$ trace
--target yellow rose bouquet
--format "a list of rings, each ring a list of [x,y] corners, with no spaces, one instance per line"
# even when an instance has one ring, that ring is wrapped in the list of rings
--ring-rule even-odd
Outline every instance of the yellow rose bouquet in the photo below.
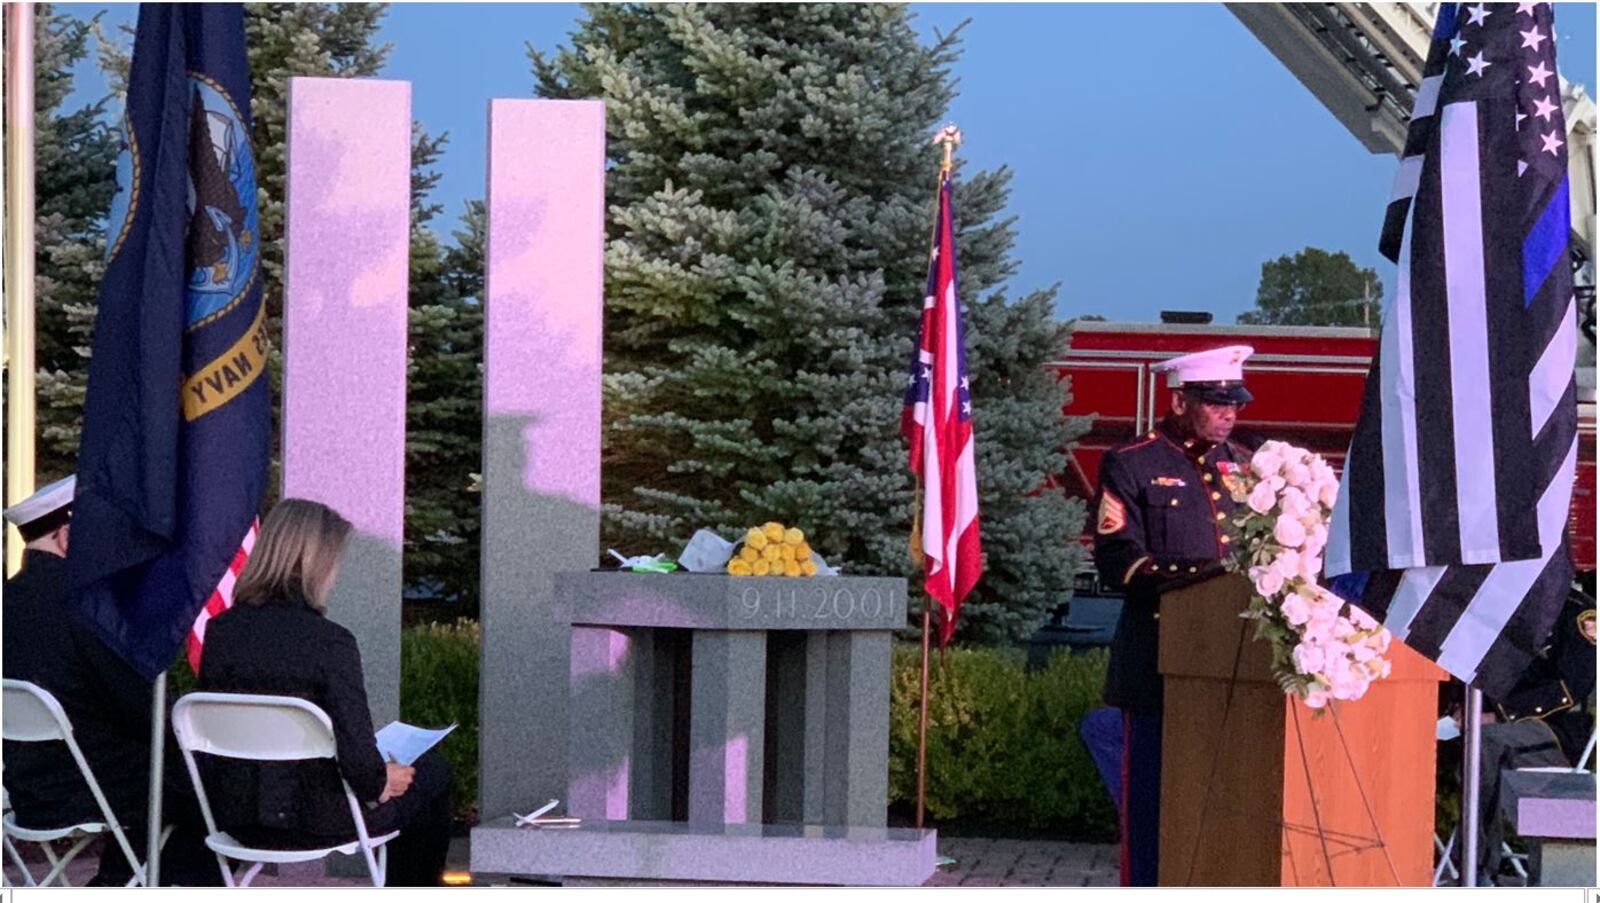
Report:
[[[727,563],[727,572],[734,576],[771,576],[804,577],[815,576],[819,571],[803,531],[777,522],[769,522],[746,531],[740,549]]]

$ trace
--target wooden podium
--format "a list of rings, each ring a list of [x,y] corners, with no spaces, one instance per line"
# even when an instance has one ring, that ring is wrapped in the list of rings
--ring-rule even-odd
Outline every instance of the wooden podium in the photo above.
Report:
[[[1356,702],[1335,702],[1320,715],[1284,695],[1271,674],[1269,644],[1253,639],[1254,622],[1241,619],[1252,589],[1242,575],[1227,574],[1165,593],[1162,600],[1159,663],[1165,681],[1159,880],[1165,886],[1428,886],[1431,880],[1435,789],[1435,740],[1437,685],[1447,675],[1397,640],[1391,647],[1392,673]]]

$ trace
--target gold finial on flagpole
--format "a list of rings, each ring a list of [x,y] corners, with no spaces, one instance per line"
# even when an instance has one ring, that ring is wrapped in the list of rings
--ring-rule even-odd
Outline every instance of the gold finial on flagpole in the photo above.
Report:
[[[941,177],[948,177],[953,165],[953,148],[961,143],[962,137],[960,130],[954,123],[946,123],[934,136],[931,143],[942,145],[943,156],[941,166]]]

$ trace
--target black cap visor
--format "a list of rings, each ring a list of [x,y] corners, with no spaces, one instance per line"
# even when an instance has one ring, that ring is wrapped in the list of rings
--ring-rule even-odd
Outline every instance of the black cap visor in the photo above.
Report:
[[[1219,381],[1187,383],[1181,389],[1184,394],[1199,401],[1212,404],[1244,404],[1253,400],[1253,396],[1241,381]]]
[[[38,517],[26,523],[16,525],[19,532],[24,542],[32,542],[49,534],[70,521],[73,503],[69,502],[53,511]]]

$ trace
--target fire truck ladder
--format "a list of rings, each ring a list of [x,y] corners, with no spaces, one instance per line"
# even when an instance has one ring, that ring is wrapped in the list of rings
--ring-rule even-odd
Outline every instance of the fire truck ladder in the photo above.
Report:
[[[1281,61],[1370,152],[1399,154],[1403,149],[1408,124],[1439,4],[1430,2],[1397,3],[1227,3],[1228,9]],[[1593,367],[1595,306],[1593,238],[1595,233],[1596,107],[1581,85],[1560,79],[1560,91],[1567,129],[1572,207],[1573,263],[1583,327],[1590,342],[1580,353],[1580,366]]]

